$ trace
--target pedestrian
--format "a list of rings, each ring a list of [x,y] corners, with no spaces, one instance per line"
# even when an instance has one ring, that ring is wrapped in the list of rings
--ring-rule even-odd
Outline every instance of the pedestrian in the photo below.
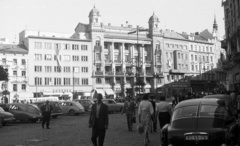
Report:
[[[122,114],[125,113],[126,113],[128,127],[128,131],[132,131],[133,123],[133,119],[135,116],[135,104],[130,96],[128,96],[125,102],[122,110]]]
[[[157,126],[157,121],[155,113],[156,114],[155,110],[156,112],[155,108],[156,110],[156,102],[154,100],[154,96],[151,95],[150,98],[150,103],[151,101],[153,108],[153,112],[154,110],[152,117],[151,115],[152,124],[151,129],[151,133],[154,132],[156,132]]]
[[[93,104],[89,120],[89,128],[92,128],[92,135],[91,139],[94,146],[103,146],[104,142],[105,135],[106,131],[106,129],[108,129],[109,120],[108,115],[108,106],[106,104],[102,103],[102,94],[97,94],[97,103]]]
[[[46,122],[46,128],[49,129],[51,128],[49,126],[51,117],[51,113],[53,109],[52,105],[50,104],[48,100],[46,100],[45,104],[41,106],[41,109],[40,107],[42,114],[43,117],[42,122],[42,126],[43,130]]]
[[[144,142],[145,146],[147,146],[150,141],[149,139],[149,135],[148,133],[150,132],[151,128],[151,115],[152,117],[154,110],[153,112],[153,107],[151,102],[147,99],[149,99],[148,94],[144,94],[146,95],[143,95],[142,101],[140,102],[138,110],[139,119],[139,123],[144,127],[144,134],[145,132]]]
[[[159,121],[160,129],[162,129],[165,124],[170,123],[171,113],[171,107],[167,101],[166,103],[166,99],[165,96],[161,96],[160,99],[160,101],[156,108],[156,116],[157,116]]]

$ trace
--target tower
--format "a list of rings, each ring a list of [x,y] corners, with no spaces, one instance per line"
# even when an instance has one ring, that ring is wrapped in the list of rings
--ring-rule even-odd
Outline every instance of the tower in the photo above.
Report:
[[[148,21],[149,25],[149,34],[151,38],[154,34],[154,33],[159,32],[159,28],[158,30],[159,24],[159,19],[153,12],[153,14],[149,19],[149,23]]]
[[[101,24],[101,16],[99,10],[95,8],[95,5],[94,8],[90,11],[89,16],[89,24],[95,26],[100,26]]]
[[[213,33],[213,37],[218,37],[218,26],[216,22],[216,16],[214,16],[213,30],[212,35]]]

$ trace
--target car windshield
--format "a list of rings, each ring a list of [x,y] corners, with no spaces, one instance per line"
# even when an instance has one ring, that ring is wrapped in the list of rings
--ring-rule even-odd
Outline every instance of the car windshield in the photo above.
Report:
[[[1,106],[0,108],[0,112],[4,112],[3,108]]]
[[[197,113],[198,106],[196,105],[192,106],[186,106],[177,108],[173,113],[172,120],[173,121],[177,119],[185,118],[189,118],[194,117],[198,114]]]
[[[82,105],[78,102],[75,102],[75,105],[81,109],[83,109]]]
[[[199,112],[199,116],[202,117],[209,117],[216,118],[220,118],[224,119],[228,117],[228,113],[225,107],[224,106],[208,105],[202,105]]]

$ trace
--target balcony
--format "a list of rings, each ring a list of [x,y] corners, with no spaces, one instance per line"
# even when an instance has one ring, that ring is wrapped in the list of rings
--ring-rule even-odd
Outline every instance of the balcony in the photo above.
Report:
[[[107,71],[106,73],[105,71],[105,76],[113,76],[115,74],[111,71]]]
[[[118,64],[122,64],[122,61],[120,60],[114,60],[114,63]]]
[[[163,72],[159,73],[161,72],[155,72],[153,75],[154,78],[163,78]]]
[[[105,64],[112,64],[112,60],[105,60]]]
[[[182,74],[186,73],[186,71],[179,69],[170,69],[169,72],[171,74]]]
[[[115,75],[122,76],[124,76],[124,72],[120,71],[118,72],[116,72]]]
[[[149,65],[150,66],[152,62],[153,61],[145,60],[145,65]]]
[[[150,71],[146,71],[146,76],[151,77],[153,77],[153,73]]]
[[[240,61],[240,52],[236,52],[238,53],[234,53],[233,60],[234,62],[239,63]]]
[[[126,76],[134,76],[134,73],[131,71],[127,71],[126,74]]]
[[[103,71],[95,71],[94,74],[96,76],[103,76]]]
[[[102,50],[102,46],[94,46],[94,51],[97,52],[101,52]]]
[[[126,65],[132,65],[132,61],[127,60],[125,61]]]

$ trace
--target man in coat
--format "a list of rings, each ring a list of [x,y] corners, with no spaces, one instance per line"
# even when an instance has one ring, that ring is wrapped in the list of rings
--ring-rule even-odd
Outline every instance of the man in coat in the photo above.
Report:
[[[40,109],[41,109],[42,115],[43,117],[42,122],[42,126],[43,130],[46,122],[46,124],[47,129],[50,129],[49,125],[51,116],[51,113],[53,109],[52,105],[50,104],[48,100],[45,101],[47,102],[43,105],[42,105]]]
[[[89,128],[92,128],[92,135],[91,139],[94,146],[103,146],[106,130],[108,127],[109,120],[108,115],[108,106],[106,104],[102,103],[102,94],[97,94],[97,103],[93,104],[89,120]]]
[[[133,118],[135,115],[135,103],[133,102],[131,97],[129,96],[124,104],[124,106],[122,110],[122,114],[125,113],[126,113],[128,127],[128,131],[132,131],[133,123]]]

